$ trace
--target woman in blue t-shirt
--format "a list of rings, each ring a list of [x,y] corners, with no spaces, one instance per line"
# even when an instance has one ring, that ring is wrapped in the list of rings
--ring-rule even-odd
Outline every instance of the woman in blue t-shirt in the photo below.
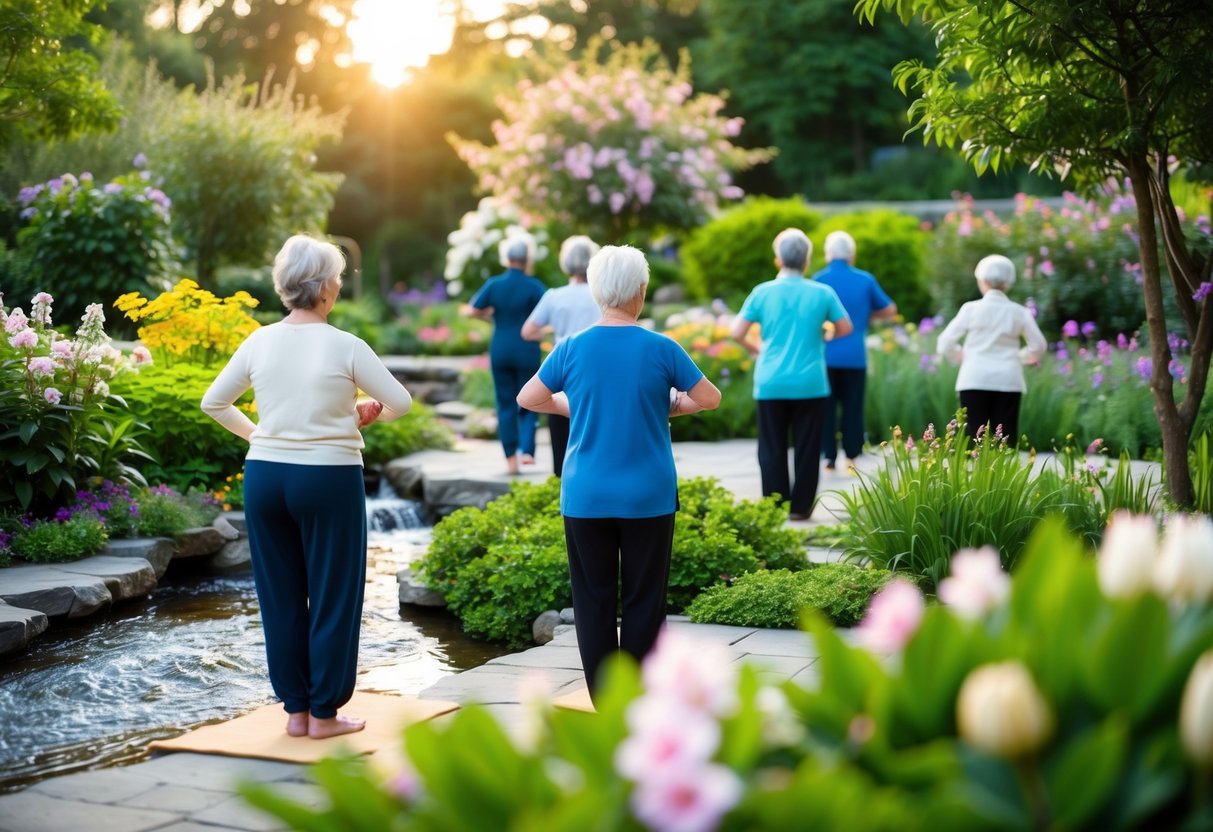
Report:
[[[569,442],[563,472],[561,499],[579,650],[591,694],[596,691],[602,664],[610,654],[622,650],[640,661],[651,649],[663,624],[677,499],[677,479],[669,433],[669,418],[717,408],[721,392],[708,380],[676,341],[638,326],[648,284],[648,265],[641,251],[627,246],[606,246],[591,259],[587,271],[589,287],[603,314],[596,324],[561,342],[518,395],[518,404],[532,411],[567,416],[570,420]],[[615,615],[622,591],[622,617],[617,636]]]
[[[462,310],[467,315],[493,321],[494,327],[489,349],[490,369],[493,378],[499,434],[509,474],[519,473],[519,463],[530,464],[534,462],[537,420],[535,414],[519,408],[515,399],[526,380],[538,369],[541,359],[540,344],[524,339],[521,334],[522,326],[545,292],[547,286],[527,273],[534,261],[534,241],[530,236],[515,235],[503,241],[500,247],[502,263],[508,267],[505,273],[490,278]]]

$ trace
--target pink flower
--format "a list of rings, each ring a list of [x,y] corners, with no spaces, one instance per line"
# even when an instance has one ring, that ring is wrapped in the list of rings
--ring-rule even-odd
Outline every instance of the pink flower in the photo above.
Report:
[[[137,345],[132,351],[132,357],[135,364],[140,365],[153,363],[152,355],[146,346],[142,345]]]
[[[9,342],[12,347],[18,349],[34,347],[37,343],[37,334],[33,329],[22,329],[9,338]]]
[[[724,815],[738,803],[743,793],[743,784],[731,769],[718,765],[711,764],[702,766],[675,768],[664,775],[638,783],[631,799],[632,810],[639,821],[657,832],[708,832],[717,828]]]
[[[1067,320],[1063,326],[1062,331],[1063,337],[1071,338],[1075,338],[1079,336],[1080,332],[1079,323],[1075,320]]]
[[[8,313],[5,323],[5,331],[12,334],[22,331],[28,327],[28,320],[22,309],[18,307]]]
[[[27,365],[31,373],[35,376],[52,376],[55,371],[55,365],[52,358],[44,356],[38,356],[30,359]]]
[[[624,194],[619,192],[612,192],[609,196],[608,200],[610,209],[613,214],[618,214],[623,208],[626,202],[626,198]]]
[[[938,593],[940,601],[949,606],[962,618],[977,618],[1000,605],[1009,595],[1011,587],[1010,577],[1002,570],[999,554],[993,547],[987,546],[979,549],[963,549],[954,554],[951,561],[951,575],[940,583]]]
[[[43,394],[45,400],[52,405],[58,405],[63,397],[60,391],[52,387],[48,387]]]
[[[721,728],[714,718],[701,712],[688,711],[683,704],[671,698],[657,695],[647,695],[634,701],[628,708],[627,720],[632,733],[617,747],[614,759],[616,769],[622,777],[638,782],[661,776],[672,767],[696,766],[708,762],[720,746]]]
[[[715,643],[698,641],[665,629],[660,635],[653,651],[645,660],[642,673],[646,689],[650,694],[669,697],[693,710],[719,715],[731,712],[736,704],[735,676],[736,670],[732,662],[733,658],[725,648]]]
[[[872,598],[867,612],[856,631],[861,643],[869,650],[879,653],[894,653],[900,651],[918,629],[925,611],[925,602],[919,589],[907,580],[896,577]]]

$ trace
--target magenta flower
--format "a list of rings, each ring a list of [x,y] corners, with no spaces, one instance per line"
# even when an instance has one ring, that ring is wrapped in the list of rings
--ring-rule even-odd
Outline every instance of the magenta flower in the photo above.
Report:
[[[978,549],[964,549],[956,552],[951,561],[951,574],[940,583],[938,593],[940,601],[950,607],[963,618],[977,618],[1003,603],[1010,593],[1011,583],[1009,575],[1002,570],[999,553],[993,547],[988,546]]]
[[[916,586],[903,578],[895,578],[872,598],[867,613],[856,630],[861,644],[871,651],[879,653],[895,653],[900,651],[918,629],[925,611],[925,604],[922,594]]]
[[[655,832],[710,832],[718,827],[724,815],[739,802],[743,794],[743,785],[737,775],[730,769],[720,765],[709,764],[696,767],[673,768],[662,776],[639,782],[631,798],[632,809],[637,819]]]
[[[1135,369],[1141,379],[1148,381],[1152,375],[1152,360],[1147,356],[1141,356],[1137,361],[1135,365]]]
[[[1090,443],[1086,450],[1086,454],[1095,454],[1099,452],[1103,444],[1104,440],[1101,438],[1097,438]]]
[[[1063,326],[1062,331],[1063,337],[1070,338],[1075,338],[1079,336],[1080,332],[1079,323],[1075,320],[1067,320]]]
[[[1082,324],[1081,328],[1081,332],[1084,337],[1090,337],[1097,331],[1097,324],[1093,321],[1087,321]]]

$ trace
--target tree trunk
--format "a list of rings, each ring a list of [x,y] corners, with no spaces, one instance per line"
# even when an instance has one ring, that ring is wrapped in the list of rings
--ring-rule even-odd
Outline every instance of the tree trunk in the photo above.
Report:
[[[1183,423],[1174,399],[1173,381],[1169,369],[1172,356],[1167,337],[1167,325],[1163,300],[1153,197],[1149,185],[1150,167],[1145,155],[1135,154],[1129,159],[1128,172],[1136,203],[1145,308],[1152,363],[1150,385],[1154,400],[1154,410],[1160,426],[1165,476],[1170,499],[1181,507],[1190,507],[1195,500],[1188,462],[1188,444],[1191,426]]]

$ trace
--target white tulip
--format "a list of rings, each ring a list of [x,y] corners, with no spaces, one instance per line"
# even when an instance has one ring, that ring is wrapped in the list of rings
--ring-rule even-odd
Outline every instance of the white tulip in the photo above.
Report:
[[[1206,515],[1171,515],[1166,525],[1166,531],[1153,571],[1153,583],[1158,594],[1168,600],[1178,603],[1205,602],[1213,600],[1213,522]]]
[[[1196,662],[1184,688],[1180,713],[1180,736],[1184,747],[1190,757],[1198,762],[1205,764],[1213,763],[1213,649],[1204,653]]]
[[[1042,747],[1052,734],[1053,718],[1048,704],[1036,686],[1026,667],[1014,660],[1003,663],[982,666],[971,672],[962,685],[957,702],[957,719],[960,736],[968,743],[984,751],[1005,758],[1013,759],[1028,755]]]
[[[1157,532],[1154,519],[1148,516],[1138,516],[1126,511],[1117,511],[1112,516],[1105,532],[1097,561],[1099,582],[1104,594],[1110,598],[1126,598],[1138,595],[1150,588],[1157,549]]]

